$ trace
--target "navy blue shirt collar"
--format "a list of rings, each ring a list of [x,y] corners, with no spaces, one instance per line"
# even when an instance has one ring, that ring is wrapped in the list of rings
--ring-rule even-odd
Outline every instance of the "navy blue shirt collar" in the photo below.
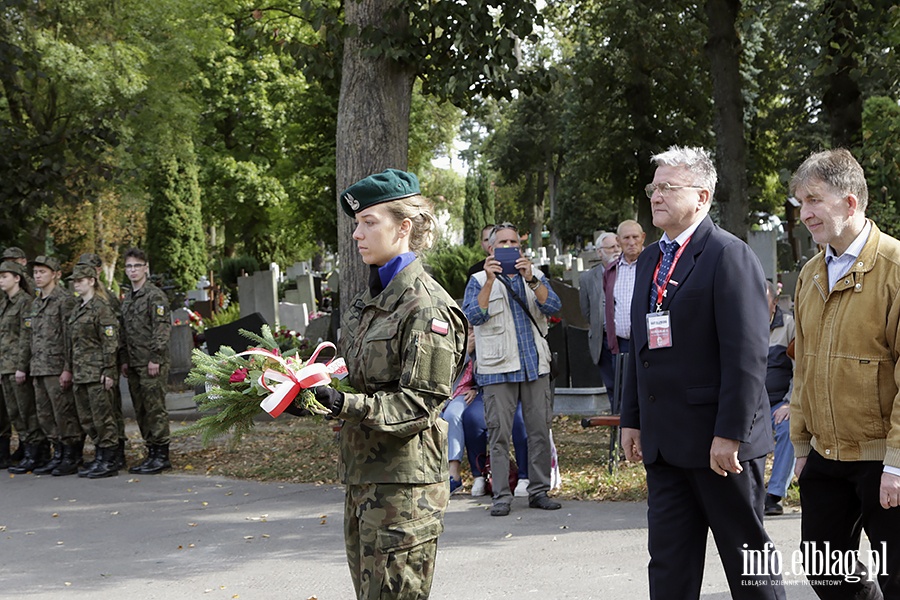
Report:
[[[378,272],[382,285],[382,289],[386,288],[392,279],[402,270],[416,259],[415,253],[411,252],[407,252],[399,255],[390,260],[383,266],[378,268]]]

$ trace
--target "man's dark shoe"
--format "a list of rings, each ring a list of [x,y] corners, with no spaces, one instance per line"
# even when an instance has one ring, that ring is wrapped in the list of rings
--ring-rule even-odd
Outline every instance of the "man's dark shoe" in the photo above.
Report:
[[[491,516],[505,516],[509,515],[510,511],[510,503],[495,503],[492,507],[490,512]]]
[[[556,510],[561,508],[561,504],[549,498],[546,493],[541,493],[534,496],[529,499],[529,506],[532,508],[536,508],[544,510]]]
[[[769,516],[783,515],[784,511],[781,501],[781,497],[775,496],[770,494],[766,494],[765,500],[764,515]]]

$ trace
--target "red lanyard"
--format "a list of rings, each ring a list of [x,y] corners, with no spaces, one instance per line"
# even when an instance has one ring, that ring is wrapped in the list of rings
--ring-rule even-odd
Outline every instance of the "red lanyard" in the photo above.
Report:
[[[658,285],[657,281],[662,259],[662,254],[659,259],[653,275],[653,282],[657,291],[657,297],[656,310],[660,311],[662,302],[666,295],[666,289],[679,259],[689,242],[692,236],[689,236],[676,252],[668,272],[662,285]]]

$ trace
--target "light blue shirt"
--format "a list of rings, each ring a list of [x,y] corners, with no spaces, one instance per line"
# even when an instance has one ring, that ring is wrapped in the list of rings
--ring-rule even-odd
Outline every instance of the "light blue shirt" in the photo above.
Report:
[[[825,259],[827,268],[829,283],[829,292],[833,289],[839,279],[847,273],[857,259],[863,248],[871,231],[871,222],[866,219],[866,224],[860,233],[854,240],[843,254],[837,255],[830,244],[827,245],[825,251]]]

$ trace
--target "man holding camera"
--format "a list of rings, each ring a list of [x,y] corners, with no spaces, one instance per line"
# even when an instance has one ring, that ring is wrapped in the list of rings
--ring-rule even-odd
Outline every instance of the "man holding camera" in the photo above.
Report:
[[[534,267],[529,259],[521,255],[519,233],[511,223],[501,223],[493,227],[490,237],[490,254],[485,261],[484,270],[473,275],[466,286],[463,311],[475,330],[477,354],[475,377],[483,392],[493,479],[493,497],[492,516],[508,516],[513,495],[509,486],[509,441],[517,403],[521,400],[528,441],[529,507],[547,510],[557,510],[562,506],[549,498],[551,467],[549,431],[552,414],[550,387],[550,348],[545,338],[548,326],[546,317],[561,310],[561,301],[545,280],[543,273]]]

